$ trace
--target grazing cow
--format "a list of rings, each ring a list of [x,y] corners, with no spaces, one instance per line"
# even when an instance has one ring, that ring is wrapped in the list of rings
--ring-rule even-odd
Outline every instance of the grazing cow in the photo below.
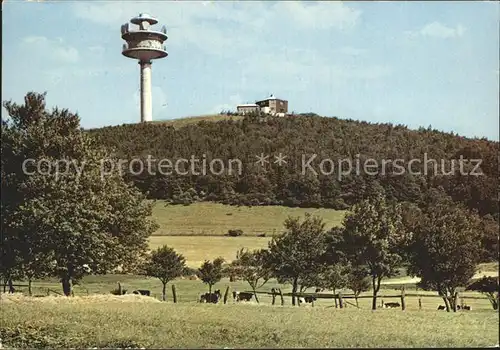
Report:
[[[132,292],[134,293],[132,294],[138,294],[148,296],[150,296],[150,291],[148,290],[136,290]]]
[[[462,309],[465,310],[470,311],[471,310],[471,306],[465,305],[464,305]]]
[[[297,297],[297,298],[299,305],[306,302],[304,297]]]
[[[439,305],[437,310],[444,310],[447,308],[443,305]]]
[[[253,295],[253,293],[243,292],[233,291],[233,298],[236,302],[243,301],[249,301],[252,299]]]
[[[217,304],[221,298],[221,294],[220,290],[217,290],[213,293],[205,293],[200,296],[200,302],[203,303],[212,303]]]
[[[395,302],[384,303],[384,308],[394,308],[402,306],[399,303]]]
[[[312,296],[305,296],[304,299],[305,302],[308,303],[312,303],[312,302],[317,300],[317,298]]]

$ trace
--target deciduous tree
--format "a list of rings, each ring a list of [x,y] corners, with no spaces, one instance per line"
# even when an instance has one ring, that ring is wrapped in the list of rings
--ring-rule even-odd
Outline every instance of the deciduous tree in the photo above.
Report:
[[[248,283],[253,290],[257,304],[259,301],[256,290],[264,286],[272,276],[271,271],[266,264],[266,260],[268,255],[268,251],[263,249],[259,250],[249,251],[243,248],[237,252],[236,258],[228,267],[227,272],[242,279]]]
[[[443,297],[447,310],[455,310],[456,302],[454,296],[458,286],[466,286],[469,280],[473,277],[481,256],[481,236],[478,229],[479,225],[478,217],[466,209],[460,204],[455,203],[441,191],[432,189],[428,194],[419,225],[416,225],[410,251],[412,251],[408,273],[413,276],[417,276],[421,278],[420,286],[425,289],[437,291]]]
[[[394,276],[397,272],[397,268],[403,261],[404,245],[407,241],[405,229],[402,223],[401,210],[399,205],[387,202],[381,193],[377,193],[353,207],[344,218],[344,227],[342,241],[342,250],[349,261],[353,266],[359,268],[366,267],[368,274],[371,278],[373,291],[372,310],[376,309],[377,304],[376,300],[382,279]]]
[[[209,288],[209,293],[212,293],[212,287],[223,278],[224,274],[224,270],[223,265],[225,261],[222,257],[219,257],[213,260],[213,262],[206,260],[197,271],[199,278],[204,282],[202,283],[208,284]]]
[[[477,291],[486,295],[492,306],[494,310],[498,310],[499,302],[499,294],[500,290],[499,283],[499,277],[487,277],[485,276],[480,279],[474,282],[467,286],[466,291]]]
[[[178,254],[173,248],[164,245],[151,252],[151,253],[144,265],[144,273],[146,276],[158,278],[162,283],[162,300],[166,301],[166,287],[167,283],[184,274],[186,268],[184,255]]]
[[[51,275],[60,278],[65,296],[71,294],[71,285],[88,273],[103,274],[146,251],[148,237],[157,227],[150,219],[152,206],[132,184],[127,184],[118,172],[103,174],[102,163],[111,156],[97,141],[80,128],[79,117],[65,109],[55,108],[49,112],[46,108],[44,94],[28,93],[23,105],[5,101],[4,106],[11,119],[2,123],[2,229],[7,237],[21,237],[28,234],[29,239],[19,248],[21,252],[36,252],[38,257],[43,257],[41,264],[30,264],[30,268],[41,266]],[[109,161],[116,166],[116,160]]]
[[[300,285],[310,287],[310,279],[316,279],[315,275],[322,271],[323,266],[322,257],[326,249],[325,238],[324,223],[321,218],[306,214],[305,218],[302,222],[299,218],[288,218],[284,224],[286,231],[281,235],[277,237],[273,237],[269,243],[269,256],[268,265],[271,270],[280,283],[288,283],[292,284],[292,304],[295,305],[295,294],[299,289]]]
[[[370,286],[370,282],[367,277],[367,273],[366,269],[362,268],[352,268],[346,277],[347,281],[346,283],[346,287],[352,290],[354,294],[356,304],[359,308],[358,299],[359,295],[363,292],[369,290]]]

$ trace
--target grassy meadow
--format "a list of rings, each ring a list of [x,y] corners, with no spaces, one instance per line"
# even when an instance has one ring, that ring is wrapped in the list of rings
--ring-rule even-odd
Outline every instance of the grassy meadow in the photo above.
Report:
[[[124,347],[171,348],[236,348],[359,347],[478,347],[495,346],[498,342],[498,313],[491,311],[476,311],[453,313],[430,311],[405,311],[390,309],[373,311],[353,308],[338,309],[318,306],[312,307],[271,306],[251,304],[240,304],[216,305],[188,303],[175,304],[158,302],[151,298],[135,296],[92,297],[70,298],[55,297],[41,298],[12,297],[3,301],[1,335],[5,347],[54,347],[79,348],[102,347],[111,348]]]
[[[319,208],[292,208],[280,206],[271,206],[239,207],[207,202],[195,203],[188,206],[180,205],[166,205],[166,201],[156,201],[153,211],[153,217],[160,227],[154,234],[160,236],[223,236],[231,229],[240,229],[244,232],[244,236],[256,236],[264,233],[268,236],[281,233],[284,229],[283,224],[287,217],[303,216],[307,213],[323,217],[327,228],[340,225],[344,216],[344,212],[331,209]]]
[[[115,274],[86,276],[73,289],[75,298],[68,298],[57,295],[62,292],[61,284],[53,278],[33,282],[32,290],[35,297],[27,297],[27,282],[16,282],[18,294],[1,294],[0,347],[37,348],[141,347],[158,348],[188,348],[373,347],[478,347],[498,345],[498,313],[493,310],[488,300],[466,298],[482,296],[473,292],[461,293],[461,302],[471,306],[473,310],[450,313],[436,310],[443,302],[439,297],[422,297],[420,310],[418,297],[410,294],[431,295],[436,293],[417,290],[415,280],[405,275],[403,268],[399,276],[383,281],[378,302],[400,302],[401,286],[406,288],[406,312],[399,309],[382,309],[371,311],[371,298],[361,298],[357,309],[354,299],[344,299],[346,308],[336,308],[333,299],[318,299],[314,305],[291,306],[291,298],[286,296],[282,307],[278,296],[274,306],[270,295],[259,293],[260,305],[254,301],[235,304],[230,294],[228,304],[198,304],[200,294],[207,292],[209,287],[198,280],[180,278],[170,282],[167,288],[167,302],[160,302],[162,285],[158,279],[135,275]],[[344,213],[336,210],[271,207],[240,207],[209,203],[196,203],[189,206],[168,205],[158,200],[155,205],[153,217],[161,226],[149,240],[151,250],[166,244],[185,256],[189,267],[197,268],[205,260],[221,256],[229,261],[235,258],[237,250],[265,248],[272,235],[282,233],[284,220],[289,216],[303,216],[305,212],[321,216],[327,224],[327,228],[341,224]],[[213,289],[248,291],[250,286],[244,281],[231,282],[224,277]],[[479,265],[477,276],[498,274],[498,263]],[[286,292],[292,291],[290,285],[279,285],[276,280],[271,280],[259,291],[268,292],[275,286]],[[109,293],[119,284],[128,292],[123,296],[115,296]],[[229,229],[242,229],[245,235],[238,237],[224,236]],[[151,290],[151,297],[129,295],[136,289]],[[177,304],[173,303],[172,284],[176,286]],[[342,290],[344,296],[352,291]],[[257,236],[266,232],[265,238]],[[361,296],[371,296],[370,291]]]
[[[253,249],[267,248],[268,242],[270,238],[264,237],[234,237],[180,236],[152,236],[149,241],[152,250],[165,244],[172,247],[186,258],[186,264],[190,267],[198,268],[205,260],[212,260],[220,256],[229,261],[236,259],[236,253],[240,248]]]
[[[283,224],[287,217],[302,216],[307,212],[324,218],[327,228],[340,225],[345,212],[328,209],[292,208],[278,206],[239,207],[205,202],[192,204],[188,206],[180,205],[167,205],[165,201],[156,201],[153,211],[153,218],[159,224],[159,228],[149,239],[151,250],[166,244],[175,249],[186,257],[187,265],[191,267],[198,267],[207,259],[212,260],[220,255],[228,261],[235,259],[237,251],[242,248],[253,249],[266,248],[270,237],[283,232]],[[243,231],[243,235],[239,237],[231,237],[225,236],[230,229],[239,229]],[[267,235],[264,237],[257,237],[263,234]]]

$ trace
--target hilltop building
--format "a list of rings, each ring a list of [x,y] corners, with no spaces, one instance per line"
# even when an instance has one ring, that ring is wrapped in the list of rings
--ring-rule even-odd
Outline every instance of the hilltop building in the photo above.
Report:
[[[246,114],[252,112],[261,111],[262,113],[279,116],[284,116],[288,111],[288,101],[286,100],[278,99],[272,95],[268,98],[260,101],[257,101],[253,104],[241,104],[237,106],[237,113],[242,114]]]
[[[237,113],[240,114],[247,114],[253,112],[259,111],[260,109],[260,108],[257,104],[253,103],[255,104],[241,104],[237,106]]]

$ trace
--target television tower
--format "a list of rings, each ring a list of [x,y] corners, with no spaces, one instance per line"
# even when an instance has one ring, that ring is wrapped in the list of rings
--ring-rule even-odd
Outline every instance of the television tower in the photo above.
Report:
[[[166,29],[164,25],[160,31],[150,30],[151,26],[159,23],[156,19],[145,13],[142,13],[130,20],[131,23],[140,26],[138,30],[130,31],[128,22],[121,26],[121,36],[127,43],[123,45],[122,54],[127,57],[139,60],[141,81],[141,122],[148,122],[152,121],[152,98],[151,75],[151,60],[167,57],[166,47],[163,43],[167,40]]]

